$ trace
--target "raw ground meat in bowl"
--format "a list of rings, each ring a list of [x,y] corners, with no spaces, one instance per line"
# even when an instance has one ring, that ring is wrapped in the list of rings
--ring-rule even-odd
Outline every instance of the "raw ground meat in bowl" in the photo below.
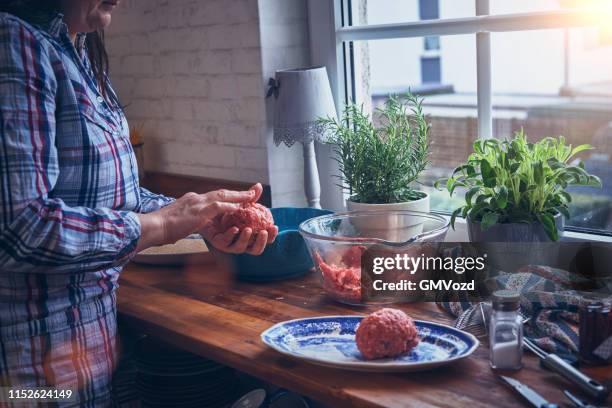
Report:
[[[377,253],[386,256],[420,250],[426,246],[436,249],[438,243],[444,241],[450,223],[446,218],[437,215],[412,211],[355,211],[317,217],[301,223],[299,230],[305,241],[321,279],[322,286],[328,296],[339,302],[351,305],[382,305],[400,302],[414,301],[419,293],[403,295],[390,291],[375,291],[372,286],[372,275],[362,271],[362,256],[366,250],[370,257]],[[376,230],[380,235],[371,237],[372,229],[362,229],[358,221],[368,221],[368,224],[384,225],[386,229]],[[404,271],[390,271],[384,277],[390,282],[399,281],[406,278]],[[406,231],[412,230],[415,223],[421,225],[419,234],[408,236]],[[396,241],[396,237],[402,237],[402,241]],[[407,279],[418,279],[416,275]]]
[[[327,294],[340,301],[351,304],[359,304],[361,301],[361,268],[359,263],[347,264],[342,262],[337,264],[329,264],[324,261],[318,253],[315,253],[314,260],[315,264],[321,272],[322,284]]]

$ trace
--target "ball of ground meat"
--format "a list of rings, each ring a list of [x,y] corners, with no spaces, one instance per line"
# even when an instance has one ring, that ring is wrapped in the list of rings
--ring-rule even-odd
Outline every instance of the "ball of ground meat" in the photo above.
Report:
[[[419,343],[418,333],[413,320],[401,310],[389,308],[383,308],[365,317],[360,323],[356,331],[356,342],[359,350],[365,358],[369,360],[382,358],[395,357],[410,351]]]
[[[254,234],[262,230],[267,230],[275,224],[271,213],[269,209],[262,205],[257,203],[245,203],[238,209],[230,213],[227,213],[222,216],[220,222],[220,230],[225,231],[232,227],[236,227],[242,230],[246,228],[251,228]]]

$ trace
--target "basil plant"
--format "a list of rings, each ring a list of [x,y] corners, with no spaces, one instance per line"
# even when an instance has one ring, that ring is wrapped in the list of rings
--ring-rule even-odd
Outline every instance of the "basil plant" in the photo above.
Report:
[[[467,217],[470,222],[479,222],[483,231],[499,223],[541,223],[550,239],[554,241],[558,240],[559,235],[554,218],[559,213],[567,218],[571,217],[567,206],[573,198],[566,190],[571,185],[602,187],[600,179],[586,171],[582,160],[575,160],[575,155],[583,151],[591,149],[590,145],[584,144],[576,147],[566,144],[565,138],[561,136],[556,138],[548,137],[534,143],[529,143],[523,129],[511,140],[481,139],[473,143],[473,151],[466,163],[455,168],[450,178],[437,181],[436,186],[445,181],[448,192],[452,195],[457,187],[465,188],[465,204],[452,213],[451,222],[452,227],[458,216]]]

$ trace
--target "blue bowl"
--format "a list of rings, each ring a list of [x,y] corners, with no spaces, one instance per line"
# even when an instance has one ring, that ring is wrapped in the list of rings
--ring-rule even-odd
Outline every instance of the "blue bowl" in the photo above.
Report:
[[[314,266],[305,243],[298,231],[298,226],[304,221],[322,215],[332,214],[333,211],[310,208],[281,207],[271,209],[274,220],[279,229],[279,233],[274,243],[268,245],[263,253],[259,257],[246,254],[228,254],[214,251],[217,261],[232,270],[238,279],[254,282],[265,282],[291,278],[303,275]]]

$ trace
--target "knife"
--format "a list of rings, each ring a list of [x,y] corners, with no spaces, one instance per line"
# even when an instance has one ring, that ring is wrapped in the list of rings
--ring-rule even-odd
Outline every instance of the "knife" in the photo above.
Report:
[[[523,340],[525,346],[538,356],[542,365],[547,368],[560,375],[578,387],[585,393],[591,397],[599,401],[605,400],[609,394],[609,390],[602,384],[596,381],[568,363],[557,355],[552,353],[548,353],[537,346],[529,339],[525,337]]]
[[[539,408],[558,408],[558,405],[553,403],[548,402],[545,398],[535,391],[526,385],[515,379],[508,377],[500,375],[499,377],[506,383],[509,385],[534,407]]]
[[[585,402],[574,395],[568,390],[564,390],[564,393],[568,399],[570,399],[575,406],[581,408],[597,408],[596,406],[592,405],[587,402]]]

